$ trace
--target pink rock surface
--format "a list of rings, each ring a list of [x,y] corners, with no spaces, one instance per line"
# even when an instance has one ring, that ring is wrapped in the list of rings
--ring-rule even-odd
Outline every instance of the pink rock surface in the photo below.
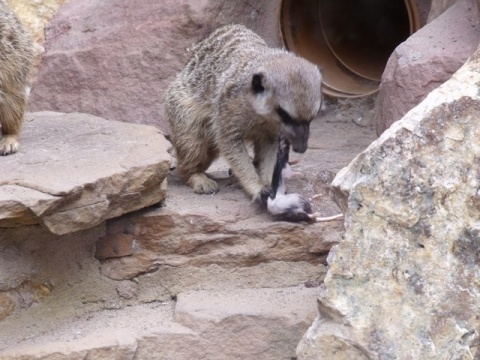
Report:
[[[475,0],[459,0],[456,4],[435,20],[420,30],[403,43],[399,45],[391,56],[384,71],[375,109],[374,119],[378,136],[396,121],[401,119],[407,112],[418,104],[434,89],[450,78],[453,73],[459,69],[474,52],[477,48],[480,41],[480,35],[479,14]]]
[[[264,1],[251,5],[245,2],[215,1],[211,0],[153,1],[142,0],[126,2],[119,0],[70,0],[60,10],[46,30],[46,51],[44,61],[32,89],[30,101],[30,111],[49,110],[65,112],[83,112],[115,120],[154,125],[167,132],[167,125],[163,118],[163,94],[171,79],[184,65],[187,48],[205,36],[216,27],[230,22],[241,22],[261,34],[272,46],[277,40],[275,28],[277,2]]]

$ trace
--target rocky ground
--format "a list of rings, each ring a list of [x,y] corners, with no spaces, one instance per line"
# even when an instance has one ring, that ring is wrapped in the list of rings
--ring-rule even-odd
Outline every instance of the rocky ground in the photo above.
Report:
[[[101,359],[117,356],[148,358],[146,354],[160,351],[162,358],[257,358],[274,359],[291,357],[300,338],[316,316],[316,288],[321,282],[325,273],[325,257],[329,247],[342,236],[342,221],[310,225],[277,223],[250,203],[223,162],[219,161],[212,169],[212,173],[220,182],[220,192],[213,196],[197,196],[181,182],[174,170],[170,174],[166,200],[162,207],[149,210],[120,221],[125,228],[133,227],[136,238],[136,254],[118,259],[106,259],[100,262],[93,257],[96,239],[105,231],[98,227],[85,233],[59,237],[40,232],[35,240],[25,235],[25,249],[41,259],[41,276],[16,290],[26,307],[3,320],[0,329],[0,359],[26,358],[88,358]],[[370,119],[374,98],[352,100],[328,100],[323,114],[312,123],[310,146],[306,154],[292,157],[295,162],[293,169],[301,174],[288,182],[288,189],[310,197],[315,194],[321,194],[313,206],[324,215],[332,215],[340,211],[329,198],[327,186],[336,172],[346,165],[376,138]],[[197,236],[186,233],[178,236],[152,229],[166,219],[175,222],[174,231],[180,230],[180,222],[192,224],[192,219],[202,224],[192,230]],[[36,286],[37,297],[27,296],[29,286]],[[202,237],[197,234],[210,226],[214,231],[208,230]],[[107,229],[117,227],[113,222]],[[41,283],[39,279],[51,279]]]
[[[374,110],[374,99],[329,100],[325,112],[313,124],[309,151],[301,156],[291,156],[300,175],[288,182],[288,189],[308,197],[320,193],[313,206],[325,216],[340,212],[328,196],[328,185],[336,173],[350,163],[353,170],[343,172],[340,197],[356,191],[360,211],[350,215],[345,231],[342,221],[310,225],[278,223],[250,203],[221,160],[210,170],[220,183],[220,192],[213,196],[196,196],[172,171],[168,176],[169,185],[163,205],[108,220],[89,230],[58,236],[36,225],[0,231],[0,359],[294,359],[338,358],[399,358],[478,357],[477,291],[478,277],[476,253],[478,201],[475,161],[478,157],[476,119],[478,59],[470,70],[434,96],[390,135],[376,142],[362,157],[350,161],[376,138],[374,128],[380,133],[425,98],[432,89],[449,78],[478,46],[478,0],[461,0],[429,27],[424,28],[398,48],[388,63]],[[139,2],[133,6],[111,2],[70,0],[47,29],[47,53],[37,82],[31,90],[31,110],[79,111],[111,119],[149,124],[166,131],[160,98],[171,76],[183,65],[185,50],[211,27],[234,21],[244,23],[266,38],[270,45],[279,46],[274,2],[183,1]],[[406,202],[413,188],[423,190],[428,178],[436,181],[427,193],[413,194],[416,204],[432,204],[428,210]],[[82,186],[84,199],[94,201],[103,183],[91,181]],[[330,272],[325,280],[326,258],[331,245],[342,240],[331,256]],[[420,210],[429,214],[412,227]],[[432,9],[440,4],[443,11],[449,1],[433,1]],[[128,47],[129,53],[118,62],[118,54]],[[348,182],[362,175],[360,186]],[[118,200],[118,214],[128,212]],[[84,160],[86,153],[79,152],[72,158]],[[318,308],[328,316],[315,319]],[[73,214],[78,213],[76,206],[66,208]],[[104,162],[117,157],[114,151]],[[445,148],[453,152],[445,158]],[[443,97],[450,105],[442,106]]]

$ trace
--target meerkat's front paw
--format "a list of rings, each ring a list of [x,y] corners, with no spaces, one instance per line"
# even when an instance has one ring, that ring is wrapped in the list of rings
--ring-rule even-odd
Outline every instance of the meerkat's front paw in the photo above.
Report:
[[[10,135],[5,135],[4,137],[0,139],[0,155],[7,155],[12,154],[18,151],[19,145],[19,143],[16,136]]]
[[[191,186],[195,193],[202,194],[213,194],[218,192],[218,183],[208,177],[203,173],[199,173],[191,176],[190,177],[187,182]]]
[[[262,206],[266,206],[269,196],[271,196],[271,192],[272,190],[270,186],[266,185],[261,188],[261,189],[253,198],[253,202],[255,202]]]

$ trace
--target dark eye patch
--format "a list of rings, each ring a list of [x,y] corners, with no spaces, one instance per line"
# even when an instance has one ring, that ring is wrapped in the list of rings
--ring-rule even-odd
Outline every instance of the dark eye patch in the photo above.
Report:
[[[282,123],[289,126],[294,126],[298,124],[297,121],[294,120],[282,107],[278,107],[276,110],[281,119]]]
[[[276,110],[278,115],[279,115],[283,124],[288,126],[295,127],[310,123],[311,119],[307,120],[299,119],[294,119],[294,118],[290,116],[290,114],[281,107],[279,105]]]

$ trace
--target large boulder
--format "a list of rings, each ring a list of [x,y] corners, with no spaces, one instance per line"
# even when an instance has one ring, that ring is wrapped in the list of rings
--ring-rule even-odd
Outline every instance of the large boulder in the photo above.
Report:
[[[424,101],[388,130],[346,168],[339,172],[333,182],[338,202],[346,211],[346,233],[343,241],[333,248],[329,256],[329,269],[319,296],[320,315],[301,341],[297,350],[298,359],[478,359],[480,294],[479,252],[480,246],[480,181],[479,170],[480,146],[480,49],[448,82],[430,93]]]
[[[458,0],[432,0],[430,8],[428,13],[427,22],[428,23],[432,22],[435,19],[442,14],[456,2]]]
[[[205,36],[216,27],[227,23],[240,22],[255,30],[272,45],[277,44],[278,34],[275,27],[278,2],[264,1],[256,3],[206,0],[202,1],[187,0],[177,1],[145,1],[126,2],[122,0],[71,0],[62,7],[46,30],[45,59],[31,91],[30,106],[31,111],[49,110],[64,112],[81,112],[121,121],[154,125],[167,132],[167,126],[163,117],[163,99],[165,90],[175,74],[183,67],[186,59],[186,49]]]
[[[170,166],[170,156],[167,151],[171,145],[155,127],[111,121],[85,114],[67,114],[47,112],[31,113],[24,126],[21,142],[21,149],[16,155],[0,158],[0,167],[2,171],[2,178],[0,182],[0,227],[13,227],[36,224],[41,224],[56,234],[65,234],[96,226],[108,219],[161,202],[165,197],[165,182]]]
[[[459,0],[439,17],[418,31],[397,47],[389,59],[383,74],[374,112],[374,120],[378,136],[393,123],[401,118],[411,109],[418,104],[434,89],[450,78],[452,74],[460,68],[473,53],[480,42],[480,31],[479,14],[476,0]]]

